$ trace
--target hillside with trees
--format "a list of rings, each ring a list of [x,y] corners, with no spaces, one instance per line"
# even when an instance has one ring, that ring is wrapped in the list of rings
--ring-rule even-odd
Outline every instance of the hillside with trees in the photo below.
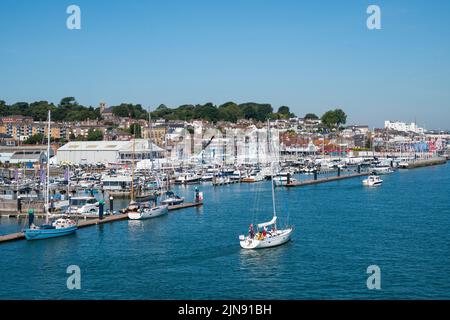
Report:
[[[173,108],[168,107],[162,104],[151,113],[152,118],[170,120],[182,120],[186,121],[197,120],[204,120],[212,122],[224,121],[235,122],[241,119],[260,121],[265,121],[268,119],[283,119],[295,116],[286,105],[279,107],[277,112],[274,112],[273,105],[260,103],[250,102],[238,104],[230,101],[220,105],[216,105],[210,102],[205,104],[186,104]],[[17,102],[9,106],[5,102],[0,100],[0,116],[18,115],[31,116],[36,121],[45,121],[47,118],[47,113],[49,109],[52,111],[52,120],[57,121],[70,121],[101,120],[101,116],[100,109],[81,105],[77,101],[74,97],[64,97],[57,106],[49,101],[38,101],[30,103],[24,102]],[[128,117],[134,119],[148,119],[148,112],[139,104],[122,103],[111,107],[113,115],[120,117]]]

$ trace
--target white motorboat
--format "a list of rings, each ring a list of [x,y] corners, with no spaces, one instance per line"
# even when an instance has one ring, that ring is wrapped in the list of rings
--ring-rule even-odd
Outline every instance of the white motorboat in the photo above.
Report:
[[[128,212],[128,218],[131,220],[141,220],[153,218],[158,217],[164,215],[168,213],[168,205],[159,205],[161,206],[148,207],[138,208],[135,210]]]
[[[363,185],[368,186],[378,186],[382,184],[383,182],[383,181],[379,176],[375,175],[370,175],[368,178],[363,180]]]
[[[180,204],[184,202],[184,198],[174,194],[172,191],[168,191],[167,193],[166,191],[166,198],[160,202],[162,203],[160,204],[167,205],[176,205]]]
[[[212,173],[206,173],[202,175],[201,180],[204,181],[212,181],[214,177],[214,174]]]
[[[198,175],[194,174],[182,174],[175,179],[175,184],[190,184],[199,183],[202,177]]]
[[[70,200],[70,204],[68,209],[68,213],[70,214],[85,215],[98,215],[99,209],[99,202],[95,197],[89,196],[81,196],[79,197],[72,197]]]
[[[244,179],[242,178],[246,178],[246,174],[242,173],[240,170],[236,170],[229,176],[230,180],[235,180],[233,181]]]
[[[264,176],[262,174],[258,173],[257,174],[253,174],[247,177],[242,179],[242,182],[249,183],[259,182],[264,180]]]
[[[395,171],[389,166],[377,166],[372,169],[372,171],[377,175],[383,175],[392,173]]]
[[[286,186],[288,183],[288,177],[283,175],[276,175],[278,176],[274,176],[273,179],[275,186]],[[291,176],[290,175],[289,182],[293,182],[297,181],[296,179]]]

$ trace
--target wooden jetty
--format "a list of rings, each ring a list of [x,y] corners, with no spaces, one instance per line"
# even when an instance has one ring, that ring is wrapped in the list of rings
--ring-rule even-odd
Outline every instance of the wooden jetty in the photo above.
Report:
[[[118,214],[105,216],[100,220],[98,216],[94,217],[85,216],[83,220],[78,220],[78,228],[80,229],[85,227],[98,225],[112,222],[124,220],[128,219],[128,215],[125,213]],[[5,235],[0,235],[0,244],[6,242],[25,239],[25,236],[23,232],[14,233]],[[182,209],[195,207],[202,206],[204,202],[200,201],[198,202],[188,202],[176,205],[170,206],[168,208],[169,211],[174,211]]]
[[[236,184],[241,182],[241,180],[227,180],[229,181],[219,182],[213,182],[212,185],[215,186],[227,185],[232,184]]]
[[[441,165],[446,164],[447,160],[447,158],[443,157],[436,157],[438,158],[424,159],[420,159],[409,162],[408,162],[406,166],[402,166],[399,168],[404,169],[412,169],[430,166]]]
[[[348,174],[337,176],[327,177],[314,180],[314,179],[307,180],[303,181],[293,181],[288,184],[284,185],[287,187],[295,187],[311,185],[319,184],[329,182],[337,181],[354,178],[359,177],[366,176],[370,173],[366,172],[362,172],[360,173],[356,173]]]

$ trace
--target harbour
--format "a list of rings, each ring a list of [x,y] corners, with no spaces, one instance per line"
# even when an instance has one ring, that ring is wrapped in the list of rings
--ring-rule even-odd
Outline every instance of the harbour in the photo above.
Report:
[[[119,221],[129,219],[127,214],[108,215],[101,219],[98,218],[98,215],[92,216],[76,216],[75,219],[83,219],[78,221],[78,228],[81,228]],[[25,236],[23,232],[17,232],[13,233],[4,235],[0,235],[0,243],[11,241],[20,240],[24,240]],[[188,202],[186,203],[170,206],[169,206],[168,210],[171,211],[184,209],[189,208],[198,207],[204,204],[201,202]],[[20,220],[21,216],[16,214],[17,215],[11,215],[5,216],[8,218],[15,218]],[[27,215],[22,215],[22,219],[27,217]],[[43,214],[40,218],[44,218]]]
[[[11,299],[24,298],[56,297],[68,299],[119,299],[186,298],[199,299],[220,298],[264,298],[264,293],[258,290],[260,277],[267,276],[267,265],[276,266],[266,286],[277,298],[293,299],[312,298],[320,299],[335,298],[385,299],[389,298],[412,299],[416,297],[448,298],[449,288],[444,276],[449,272],[450,261],[445,253],[449,250],[450,240],[446,227],[450,218],[445,196],[440,190],[450,188],[449,164],[396,172],[383,178],[385,182],[381,188],[365,189],[358,178],[296,188],[276,188],[280,211],[290,212],[289,221],[296,225],[296,232],[290,244],[269,251],[245,252],[236,247],[236,236],[248,221],[248,214],[261,216],[264,208],[270,205],[270,200],[263,196],[270,189],[270,182],[228,185],[220,188],[202,186],[207,205],[161,218],[144,221],[121,220],[114,223],[99,224],[94,228],[82,228],[73,236],[39,242],[14,241],[0,245],[2,264],[8,266],[8,271],[0,274],[0,280],[4,285],[2,295]],[[381,292],[369,292],[360,282],[365,283],[365,270],[371,263],[377,263],[384,269],[385,285]],[[65,287],[65,269],[67,263],[79,265],[85,272],[84,291],[68,291]],[[135,269],[142,270],[142,276],[122,276],[122,271],[130,266],[131,260]],[[195,186],[178,186],[175,191],[186,198],[194,192]],[[17,225],[19,219],[1,218],[1,228]],[[19,279],[25,279],[24,272],[30,268],[37,271],[27,277],[27,286]],[[51,282],[42,284],[42,279],[50,273],[54,275]],[[18,251],[21,257],[36,257],[32,260],[13,259]],[[41,282],[40,291],[28,290]],[[223,277],[227,279],[227,286],[221,286]],[[112,285],[109,274],[116,275]],[[6,277],[19,280],[14,282],[6,281]],[[42,254],[49,250],[54,253],[46,256]],[[245,211],[237,208],[251,207]]]

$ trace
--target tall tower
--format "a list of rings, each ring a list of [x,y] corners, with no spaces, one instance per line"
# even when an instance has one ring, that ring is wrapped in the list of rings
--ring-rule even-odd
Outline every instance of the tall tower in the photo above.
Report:
[[[99,106],[100,110],[100,113],[103,113],[106,108],[106,103],[104,102],[100,102]]]

